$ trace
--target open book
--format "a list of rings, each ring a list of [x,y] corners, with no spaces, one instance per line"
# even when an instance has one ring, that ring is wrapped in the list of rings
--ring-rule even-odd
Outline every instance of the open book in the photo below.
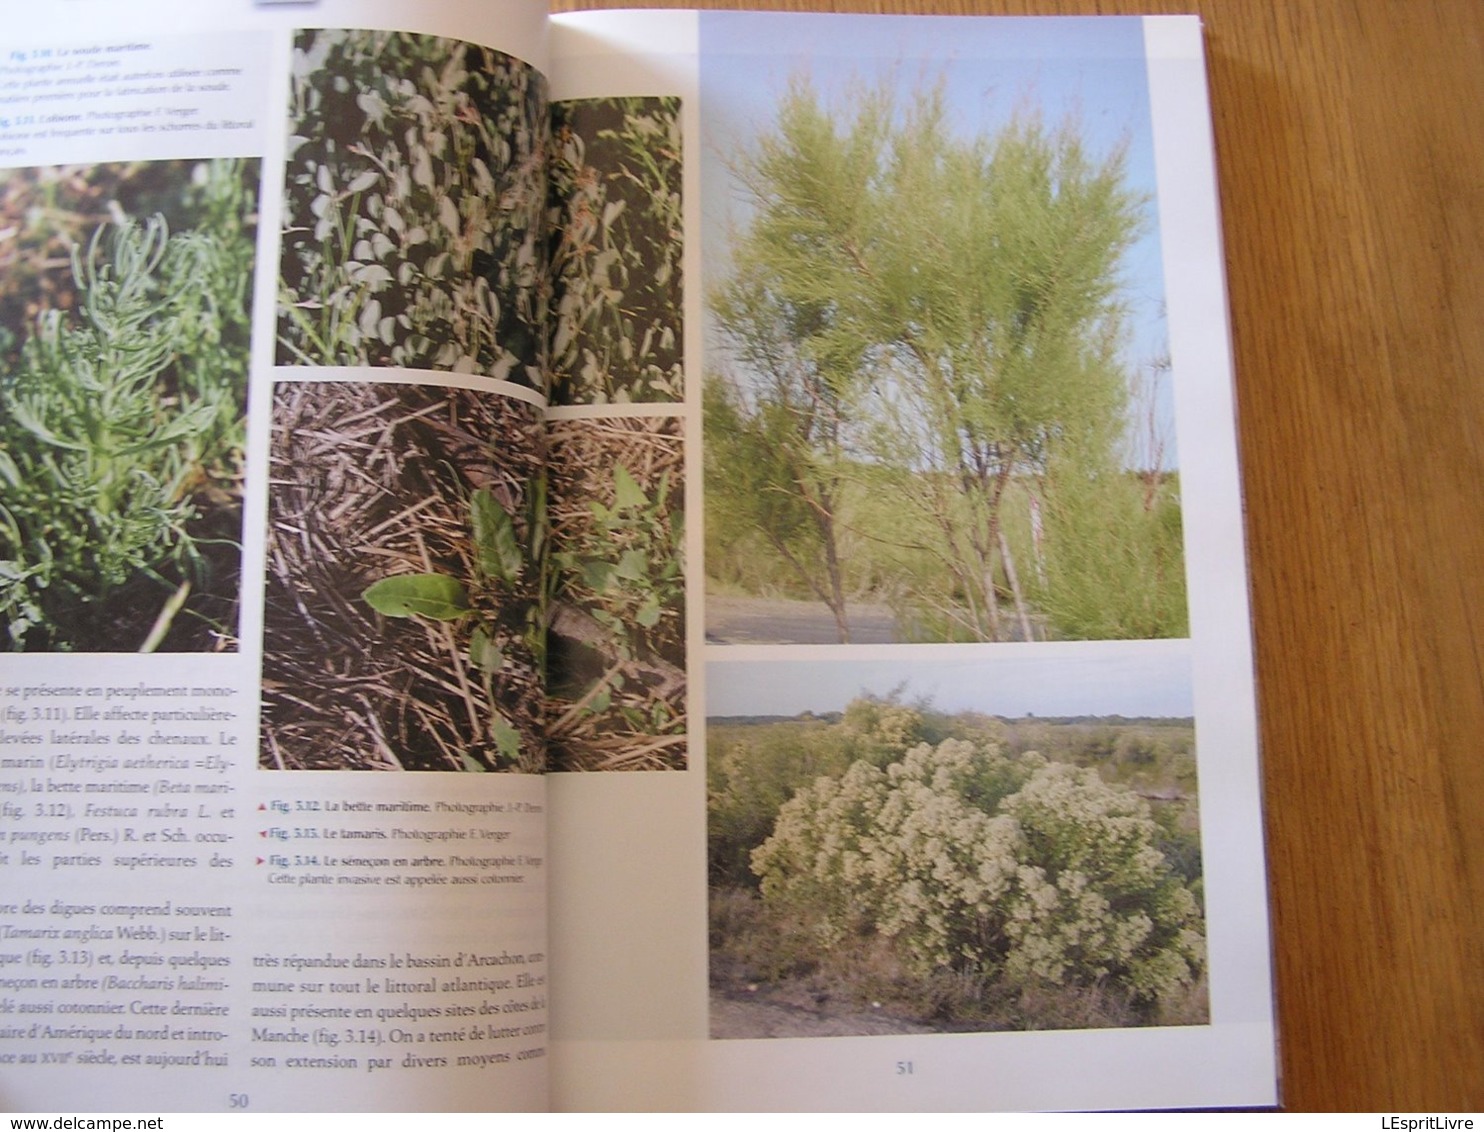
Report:
[[[12,14],[0,50],[0,648],[0,1107],[23,1110],[462,1110],[572,1108],[1144,1108],[1273,1104],[1275,1068],[1249,625],[1220,252],[1200,35],[1194,19],[1054,20],[620,11],[550,17],[540,4],[339,0],[298,3],[79,0]]]

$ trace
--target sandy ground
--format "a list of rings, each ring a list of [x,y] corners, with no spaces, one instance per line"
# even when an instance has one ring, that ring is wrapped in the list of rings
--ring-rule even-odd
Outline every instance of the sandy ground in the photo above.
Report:
[[[731,1039],[851,1036],[932,1033],[933,1029],[878,1011],[832,1011],[828,1001],[812,1006],[781,1000],[775,991],[761,987],[753,996],[744,991],[735,997],[713,989],[710,1002],[710,1034],[713,1039]]]
[[[720,956],[712,955],[710,1003],[710,1033],[712,1038],[731,1039],[881,1035],[937,1032],[930,1027],[890,1013],[878,1006],[868,1007],[831,996],[816,979],[787,979],[774,983],[750,980],[742,967]]]

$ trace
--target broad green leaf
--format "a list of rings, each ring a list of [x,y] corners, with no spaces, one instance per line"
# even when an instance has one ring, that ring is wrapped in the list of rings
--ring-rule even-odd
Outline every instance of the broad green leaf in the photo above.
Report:
[[[653,628],[659,621],[661,614],[661,606],[657,598],[652,596],[643,603],[637,613],[635,619],[638,624],[645,628]]]
[[[518,579],[524,563],[524,556],[511,518],[489,490],[481,488],[471,495],[471,521],[477,567],[485,577],[510,584]]]
[[[362,594],[363,599],[379,613],[396,618],[418,616],[444,621],[455,620],[471,612],[467,591],[457,579],[442,574],[430,573],[414,575],[400,575],[383,579],[369,587]]]
[[[521,738],[519,733],[497,710],[492,715],[491,730],[501,756],[513,763],[518,761],[521,747]]]
[[[492,675],[500,670],[504,662],[504,654],[485,629],[481,626],[475,628],[470,640],[469,653],[470,662],[474,667],[487,675]]]
[[[649,562],[647,557],[641,549],[629,549],[622,554],[615,569],[615,576],[630,581],[641,581],[645,579],[648,573]]]
[[[614,471],[615,489],[615,498],[614,509],[619,511],[629,508],[642,508],[648,505],[648,498],[629,472],[621,465],[615,465]]]
[[[603,593],[612,582],[615,572],[614,564],[601,560],[588,560],[581,563],[581,570],[583,579],[590,589],[597,593]]]

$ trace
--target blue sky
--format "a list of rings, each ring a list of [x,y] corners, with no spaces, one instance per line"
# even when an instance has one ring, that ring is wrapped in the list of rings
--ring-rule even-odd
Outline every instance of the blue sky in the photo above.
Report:
[[[708,660],[706,667],[706,714],[711,717],[752,714],[791,715],[838,711],[863,692],[883,696],[905,682],[904,699],[929,698],[937,709],[951,713],[970,710],[1007,716],[1120,715],[1182,718],[1193,714],[1190,665],[1187,642],[1160,642],[1081,647],[1049,654],[1045,645],[938,651],[928,660],[918,651],[890,659],[780,658],[776,651],[765,660]]]
[[[1146,232],[1124,259],[1125,296],[1131,308],[1126,362],[1135,366],[1166,353],[1159,240],[1154,218],[1155,175],[1142,27],[1135,18],[1016,18],[824,15],[706,11],[701,13],[701,109],[705,147],[702,160],[707,286],[725,266],[726,232],[747,223],[747,208],[730,182],[727,162],[772,124],[777,101],[793,76],[806,73],[824,103],[848,114],[851,87],[893,80],[908,103],[913,90],[942,83],[953,124],[963,137],[997,132],[1018,112],[1037,111],[1050,126],[1073,116],[1093,154],[1106,154],[1127,141],[1127,185],[1150,200]],[[1161,398],[1168,436],[1174,437],[1168,388]]]

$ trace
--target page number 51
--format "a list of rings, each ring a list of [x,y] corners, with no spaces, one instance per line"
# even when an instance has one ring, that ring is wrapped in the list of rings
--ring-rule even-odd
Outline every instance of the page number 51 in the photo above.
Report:
[[[914,1065],[912,1061],[908,1060],[904,1060],[895,1062],[895,1075],[902,1076],[912,1075],[914,1071]]]

